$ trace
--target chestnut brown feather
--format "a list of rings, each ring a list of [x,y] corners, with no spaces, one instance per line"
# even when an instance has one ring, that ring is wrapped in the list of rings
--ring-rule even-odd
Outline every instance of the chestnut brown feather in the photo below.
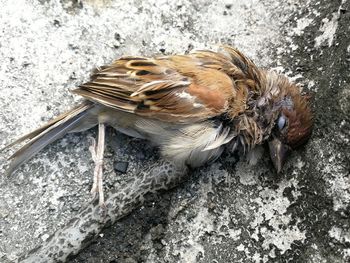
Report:
[[[287,142],[292,148],[296,148],[300,146],[306,142],[309,138],[311,134],[313,126],[313,117],[308,100],[309,99],[300,95],[302,94],[292,92],[292,99],[294,103],[294,110],[283,110],[283,112],[287,117],[289,121],[288,132],[286,138]]]

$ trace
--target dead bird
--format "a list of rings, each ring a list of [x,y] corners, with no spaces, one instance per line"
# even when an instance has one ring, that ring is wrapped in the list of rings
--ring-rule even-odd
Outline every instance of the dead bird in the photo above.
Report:
[[[221,52],[205,51],[196,51],[186,55],[161,56],[152,58],[127,56],[119,58],[109,65],[98,68],[92,75],[90,81],[81,85],[72,92],[86,98],[80,105],[50,121],[40,128],[20,138],[6,147],[10,147],[29,139],[25,145],[12,155],[8,173],[11,173],[46,146],[70,132],[84,131],[98,125],[98,141],[93,140],[90,150],[95,164],[93,185],[91,192],[99,195],[99,203],[104,205],[104,197],[102,180],[106,125],[113,127],[117,130],[130,136],[149,140],[160,148],[161,154],[173,164],[166,167],[168,173],[186,173],[189,167],[198,167],[219,157],[223,151],[235,151],[252,156],[257,146],[264,144],[268,145],[272,162],[278,173],[282,170],[282,166],[289,151],[305,143],[310,136],[313,124],[313,117],[307,96],[301,94],[300,89],[285,76],[259,68],[248,58],[236,49],[224,45]]]

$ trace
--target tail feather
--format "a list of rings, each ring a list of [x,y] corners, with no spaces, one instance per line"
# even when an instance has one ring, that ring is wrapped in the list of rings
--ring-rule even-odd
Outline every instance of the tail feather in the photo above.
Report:
[[[20,138],[14,142],[5,147],[4,149],[11,147],[14,145],[24,141],[30,139],[26,144],[12,155],[9,159],[13,159],[12,160],[6,172],[8,174],[10,174],[16,170],[20,165],[24,163],[49,144],[55,141],[77,127],[85,118],[89,113],[89,109],[93,108],[93,103],[86,102],[66,113],[60,115],[43,126],[36,130]]]

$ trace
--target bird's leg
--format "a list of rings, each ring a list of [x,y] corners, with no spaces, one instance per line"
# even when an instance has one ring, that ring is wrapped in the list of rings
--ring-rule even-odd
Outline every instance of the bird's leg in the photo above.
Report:
[[[89,148],[89,150],[91,154],[93,160],[96,165],[97,160],[96,157],[96,140],[92,137],[89,136],[88,138],[91,142],[91,144]],[[97,189],[97,179],[96,181],[97,177],[95,175],[93,178],[93,185],[91,191],[91,192],[95,192],[92,190]]]
[[[99,193],[99,202],[100,206],[104,206],[103,180],[102,175],[103,177],[103,157],[104,153],[105,137],[105,127],[104,123],[99,123],[98,128],[98,137],[97,144],[96,146],[96,142],[93,138],[92,140],[92,144],[89,148],[90,151],[93,159],[95,163],[94,174],[93,185],[91,191],[92,194],[96,195],[96,193]]]

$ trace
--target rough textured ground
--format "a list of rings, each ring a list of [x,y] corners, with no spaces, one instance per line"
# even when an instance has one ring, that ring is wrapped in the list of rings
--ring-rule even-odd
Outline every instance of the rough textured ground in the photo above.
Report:
[[[93,67],[104,64],[123,54],[184,53],[194,48],[213,47],[219,43],[231,44],[241,49],[261,66],[277,68],[313,92],[316,116],[315,129],[310,142],[290,158],[283,173],[277,177],[266,156],[256,167],[249,167],[235,156],[224,156],[213,165],[194,171],[189,180],[173,190],[151,197],[143,206],[105,230],[86,248],[68,262],[318,262],[350,262],[350,110],[350,1],[318,1],[314,0],[264,1],[253,0],[247,1],[116,1],[100,0],[70,1],[66,0],[10,1],[0,0],[0,90],[0,147],[67,109],[77,100],[67,91],[87,79]],[[84,133],[69,135],[44,150],[35,158],[10,177],[3,176],[9,150],[0,154],[0,261],[10,260],[46,241],[50,234],[65,225],[90,198],[89,192],[93,164],[89,156],[87,135],[95,136],[95,129]],[[108,148],[106,155],[106,191],[132,176],[154,161],[153,150],[142,142],[128,138],[110,130]],[[112,167],[115,160],[130,162],[127,174],[116,174]]]

